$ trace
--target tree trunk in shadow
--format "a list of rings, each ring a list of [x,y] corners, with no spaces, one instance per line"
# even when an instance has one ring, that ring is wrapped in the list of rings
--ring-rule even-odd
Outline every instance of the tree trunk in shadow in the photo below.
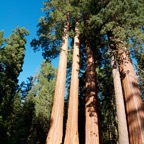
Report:
[[[127,49],[123,43],[124,42],[119,41],[117,44],[118,54],[120,62],[120,74],[121,72],[122,85],[124,93],[126,107],[126,111],[128,126],[129,134],[130,144],[144,144],[144,111],[143,106],[142,99],[140,95],[140,91],[138,86],[137,77],[128,52]]]
[[[118,131],[119,139],[118,137],[119,144],[129,144],[128,131],[127,126],[126,115],[124,101],[123,93],[122,88],[120,76],[118,64],[116,59],[115,56],[112,56],[111,59],[112,73],[114,85],[115,96],[116,106],[117,117],[118,125]]]
[[[79,144],[78,127],[78,96],[79,80],[79,52],[80,42],[79,35],[79,31],[77,27],[78,23],[76,23],[76,27],[75,30],[76,34],[74,38],[74,43],[73,54],[72,71],[71,77],[70,92],[69,100],[68,113],[67,125],[66,129],[66,133],[65,137],[64,144]]]
[[[87,37],[85,42],[86,44],[86,56],[87,54],[86,63],[86,104],[85,108],[86,118],[85,130],[86,134],[86,144],[98,144],[100,143],[99,126],[98,109],[97,89],[96,80],[96,70],[94,56],[93,50],[91,49],[90,44],[88,39]]]
[[[49,131],[47,137],[46,144],[60,144],[62,143],[63,131],[63,123],[64,105],[64,100],[65,90],[66,76],[67,60],[68,42],[68,32],[69,24],[67,23],[64,28],[64,33],[62,46],[60,54],[59,65],[58,69],[56,85],[55,89],[54,100],[52,111],[50,123],[50,126]]]

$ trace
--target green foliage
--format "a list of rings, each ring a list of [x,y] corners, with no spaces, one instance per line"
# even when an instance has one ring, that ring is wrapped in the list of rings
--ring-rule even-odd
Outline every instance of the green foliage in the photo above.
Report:
[[[64,28],[65,24],[68,24],[69,30],[68,34],[70,35],[68,36],[74,36],[74,27],[75,19],[79,19],[81,15],[78,7],[76,4],[79,2],[75,1],[61,1],[54,0],[50,1],[46,1],[44,4],[44,9],[42,9],[46,12],[46,16],[40,19],[38,26],[39,28],[37,32],[38,38],[39,39],[33,39],[31,43],[31,45],[34,49],[35,51],[40,49],[41,48],[43,52],[43,57],[46,59],[51,60],[57,57],[58,56],[61,49],[62,39],[64,32]]]
[[[25,36],[28,35],[28,31],[23,28],[17,28],[6,40],[3,36],[3,32],[0,32],[0,112],[0,133],[1,137],[0,139],[1,143],[21,144],[26,143],[33,144],[31,143],[40,144],[45,143],[46,135],[48,130],[52,105],[56,78],[56,71],[49,62],[58,56],[61,48],[64,24],[69,23],[69,31],[68,33],[72,40],[73,45],[73,38],[75,34],[74,29],[76,21],[79,21],[79,26],[81,42],[80,53],[80,72],[79,76],[80,80],[79,95],[79,131],[80,143],[85,143],[85,135],[84,131],[85,127],[85,110],[84,112],[85,104],[85,57],[86,59],[85,50],[85,38],[88,37],[95,56],[96,62],[95,61],[96,67],[99,102],[101,129],[103,143],[116,143],[117,139],[117,126],[115,110],[114,95],[109,56],[107,34],[110,33],[121,40],[125,42],[133,55],[137,60],[138,64],[139,84],[143,97],[144,95],[144,68],[143,64],[144,60],[144,55],[142,50],[144,38],[143,28],[144,22],[144,1],[142,0],[137,1],[133,0],[119,0],[121,1],[111,0],[98,1],[90,0],[67,0],[63,1],[57,0],[49,0],[44,3],[44,11],[46,12],[46,16],[40,19],[38,26],[38,32],[37,30],[38,39],[33,39],[31,45],[35,51],[41,48],[43,53],[43,57],[48,60],[42,64],[40,73],[34,78],[30,77],[27,82],[18,87],[18,77],[22,69],[26,41]],[[70,49],[69,53],[68,76],[68,83],[71,76],[70,74],[72,55]],[[69,92],[69,87],[67,84],[67,91]],[[65,114],[65,122],[67,117]]]
[[[2,31],[0,31],[0,48],[1,50],[4,43],[5,39],[3,35],[5,33]]]
[[[138,65],[137,65],[136,69],[137,68],[139,79],[138,77],[139,83],[139,85],[143,100],[144,100],[144,63],[143,65],[144,61],[144,53],[142,50],[139,54],[138,52],[136,56],[135,54],[137,61]]]
[[[2,136],[0,140],[3,143],[9,143],[10,139],[15,132],[16,130],[14,126],[15,124],[14,122],[17,118],[17,114],[19,110],[20,102],[20,96],[18,92],[18,77],[21,71],[22,71],[22,67],[24,59],[25,46],[26,42],[25,36],[29,35],[28,34],[28,32],[25,28],[21,28],[17,27],[12,33],[9,37],[5,39],[3,36],[3,32],[0,32],[0,90],[1,88],[0,95],[0,114],[1,120],[0,127],[2,127],[3,132],[0,132],[0,136],[1,134]]]
[[[1,140],[0,138],[2,144],[26,144],[24,143],[31,144],[33,143],[37,144],[41,144],[45,143],[47,131],[48,131],[49,127],[50,116],[52,107],[54,93],[56,78],[56,69],[49,63],[45,61],[42,64],[40,72],[33,79],[32,77],[28,78],[26,83],[23,82],[19,88],[19,90],[14,96],[13,101],[11,101],[11,111],[9,110],[10,114],[7,117],[7,119],[4,119],[4,115],[0,116],[0,134],[2,135]]]
[[[74,34],[74,26],[76,21],[79,20],[79,28],[81,36],[81,42],[83,45],[80,49],[81,52],[80,56],[82,56],[80,63],[81,66],[80,71],[80,76],[83,80],[80,83],[79,94],[80,92],[79,111],[79,126],[80,142],[84,144],[84,133],[80,131],[84,129],[84,102],[85,104],[84,98],[85,94],[84,93],[85,88],[84,84],[85,62],[85,45],[84,43],[86,35],[90,40],[90,45],[92,48],[95,55],[97,71],[98,93],[99,98],[99,102],[101,125],[102,138],[104,143],[116,143],[117,139],[117,129],[115,108],[113,87],[109,57],[105,57],[110,55],[107,45],[108,44],[107,35],[109,32],[117,38],[119,38],[130,48],[135,46],[135,51],[138,51],[140,47],[144,40],[143,26],[144,22],[144,0],[137,1],[131,0],[123,0],[117,1],[113,0],[95,1],[91,0],[87,1],[88,0],[77,1],[73,0],[69,1],[61,1],[54,0],[45,2],[45,7],[44,9],[47,13],[46,17],[40,21],[38,33],[39,39],[34,41],[33,45],[35,49],[39,46],[41,46],[44,53],[45,58],[51,59],[56,57],[60,49],[58,48],[61,44],[61,40],[63,33],[63,27],[66,20],[68,20],[70,24],[70,29],[69,33],[73,38]],[[139,57],[139,62],[142,58]],[[142,64],[139,65],[142,67]]]
[[[0,97],[0,102],[1,112],[3,112],[3,108],[5,107],[9,107],[16,92],[17,87],[18,79],[17,79],[19,75],[22,70],[23,60],[24,62],[24,57],[25,45],[26,41],[25,37],[28,33],[28,31],[23,28],[16,28],[10,36],[10,37],[5,40],[5,43],[2,49],[0,49],[0,60],[1,64],[0,79],[0,90],[1,88]],[[3,38],[2,39],[3,41]]]
[[[54,93],[56,80],[56,70],[50,64],[50,63],[45,62],[42,64],[42,68],[39,74],[38,75],[38,80],[36,86],[35,86],[38,92],[38,96],[35,97],[35,107],[36,117],[37,119],[43,117],[44,119],[40,121],[41,125],[45,132],[46,131],[47,131],[49,126],[47,125],[49,124],[48,121],[50,118],[51,111],[53,100]]]
[[[25,98],[22,109],[23,113],[22,114],[22,118],[21,127],[24,127],[23,132],[19,132],[21,133],[21,141],[23,137],[24,139],[25,137],[25,142],[29,143],[29,144],[33,143],[40,144],[45,143],[46,137],[49,127],[50,116],[52,107],[54,93],[56,78],[56,69],[49,63],[45,61],[45,62],[42,63],[40,72],[35,76],[34,81],[35,84],[33,86],[31,90],[30,90]],[[27,87],[25,90],[27,91]]]
[[[68,14],[71,10],[71,8],[69,4],[67,4],[65,3],[67,2],[51,0],[53,1],[48,1],[44,3],[44,10],[47,14],[45,18],[41,18],[38,27],[39,25],[39,30],[37,31],[38,39],[39,40],[33,39],[30,46],[34,47],[34,51],[35,50],[39,49],[41,47],[42,49],[44,58],[50,60],[58,56],[58,55],[60,51],[60,47],[62,42],[63,30],[64,25],[68,20]]]
[[[112,144],[113,143],[115,144],[117,141],[118,136],[117,133],[117,129],[116,112],[115,106],[114,93],[113,82],[112,78],[110,65],[108,64],[109,63],[105,64],[104,68],[98,69],[97,68],[98,86],[99,95],[98,93],[99,99],[100,119],[101,131],[103,143],[107,144],[108,143]]]

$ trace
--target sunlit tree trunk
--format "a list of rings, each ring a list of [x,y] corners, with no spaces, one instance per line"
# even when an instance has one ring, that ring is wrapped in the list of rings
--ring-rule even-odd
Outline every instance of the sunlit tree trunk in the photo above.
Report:
[[[120,76],[118,64],[115,56],[112,56],[111,59],[112,73],[114,85],[115,96],[116,106],[117,117],[118,125],[118,138],[119,144],[129,144],[128,132],[127,125],[126,116],[125,109],[124,100],[122,88]]]
[[[85,108],[86,120],[85,128],[86,136],[86,144],[98,144],[100,143],[99,134],[99,126],[98,109],[98,104],[97,93],[96,76],[96,70],[94,56],[93,50],[91,49],[90,44],[88,38],[86,38],[86,71],[86,104]]]
[[[60,54],[59,65],[58,69],[56,85],[54,97],[54,101],[52,111],[50,123],[50,126],[49,131],[47,137],[46,144],[60,144],[62,143],[63,131],[63,122],[64,104],[64,96],[65,92],[66,74],[67,60],[68,42],[68,23],[64,28],[64,33],[62,45]]]
[[[120,73],[118,64],[118,60],[116,46],[113,40],[115,40],[112,37],[110,33],[108,35],[109,43],[108,48],[112,51],[111,60],[112,73],[114,85],[115,98],[116,106],[117,117],[118,127],[118,140],[119,144],[129,144],[128,130],[127,125],[126,114],[125,109],[125,105],[123,93],[121,81],[120,77]]]
[[[126,111],[128,126],[129,134],[130,144],[144,144],[144,111],[143,106],[142,99],[140,95],[140,91],[138,87],[137,77],[133,66],[126,47],[124,46],[123,42],[119,41],[117,44],[118,53],[120,60],[120,71],[121,75],[122,83],[124,94],[126,107]]]
[[[72,67],[71,81],[70,88],[69,105],[68,108],[68,117],[67,122],[66,133],[65,137],[64,144],[79,144],[78,127],[78,96],[79,80],[79,57],[79,50],[80,42],[79,35],[79,31],[76,25],[75,32],[76,34],[74,38],[73,56]],[[77,24],[78,26],[78,23]]]

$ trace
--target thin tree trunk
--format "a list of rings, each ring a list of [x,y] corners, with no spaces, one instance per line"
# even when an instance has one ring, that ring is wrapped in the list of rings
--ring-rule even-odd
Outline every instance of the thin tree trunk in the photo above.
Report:
[[[50,126],[46,142],[46,144],[60,144],[62,143],[63,131],[63,122],[64,104],[64,96],[65,92],[66,74],[67,60],[68,42],[68,23],[67,23],[64,28],[64,33],[62,46],[60,54],[59,66],[58,69],[56,85],[55,90],[54,101],[52,111],[51,117]]]
[[[78,23],[76,23],[76,27],[75,30],[76,34],[74,38],[74,43],[73,54],[72,71],[71,79],[70,92],[69,100],[68,115],[67,124],[66,133],[65,137],[64,144],[79,144],[78,127],[78,96],[79,80],[79,50],[80,44],[79,35],[79,31],[77,27]]]
[[[138,87],[138,84],[136,74],[133,67],[131,60],[128,53],[127,49],[122,42],[119,42],[117,45],[118,53],[120,60],[120,70],[122,81],[122,83],[124,94],[126,106],[126,111],[128,123],[128,127],[129,133],[130,144],[144,144],[144,111],[143,106],[142,99],[140,95],[140,91]],[[123,47],[123,49],[120,48]]]
[[[96,77],[96,72],[94,56],[93,52],[90,46],[90,44],[87,38],[86,39],[86,56],[87,54],[86,63],[86,107],[85,105],[86,121],[85,129],[86,135],[86,144],[98,144],[100,143],[99,134],[99,126],[98,109],[98,103],[97,94]]]
[[[112,73],[114,85],[115,96],[116,106],[117,115],[118,127],[118,131],[119,137],[118,135],[119,139],[118,137],[119,144],[129,144],[128,131],[127,126],[126,115],[125,110],[124,99],[123,95],[121,82],[119,70],[118,66],[117,61],[113,55],[111,58]]]

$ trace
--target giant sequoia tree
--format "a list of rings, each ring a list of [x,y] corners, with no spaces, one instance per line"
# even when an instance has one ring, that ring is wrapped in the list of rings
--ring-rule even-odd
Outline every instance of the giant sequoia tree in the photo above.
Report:
[[[108,51],[107,42],[107,34],[111,33],[113,42],[115,46],[116,58],[119,63],[121,68],[121,72],[122,83],[126,106],[128,123],[130,143],[133,143],[134,135],[133,136],[134,130],[135,124],[142,128],[137,130],[138,136],[135,140],[135,143],[141,142],[143,130],[143,113],[142,102],[138,88],[138,83],[131,79],[127,79],[128,74],[127,71],[130,71],[133,73],[133,77],[136,79],[132,65],[129,60],[125,63],[124,60],[130,58],[126,56],[127,52],[131,52],[129,49],[132,43],[131,43],[130,39],[133,39],[135,45],[135,42],[143,42],[140,36],[143,36],[142,25],[143,27],[143,1],[135,1],[131,0],[119,1],[112,0],[98,1],[96,2],[92,0],[89,1],[83,0],[79,3],[74,1],[59,1],[53,0],[45,2],[45,9],[47,13],[45,19],[41,19],[38,32],[39,40],[33,40],[32,44],[36,49],[39,45],[42,48],[44,57],[49,60],[54,59],[60,52],[59,71],[58,69],[57,82],[55,91],[55,95],[52,113],[50,129],[48,134],[47,143],[61,143],[63,134],[63,112],[65,80],[65,76],[67,61],[67,51],[66,44],[68,47],[68,34],[74,38],[73,34],[71,35],[73,28],[74,22],[75,24],[78,16],[79,18],[79,30],[81,34],[81,41],[85,41],[84,47],[86,48],[86,55],[87,60],[86,64],[87,66],[85,70],[86,76],[86,122],[86,143],[91,143],[95,142],[100,143],[99,134],[99,127],[98,108],[97,91],[100,99],[100,104],[109,101],[108,107],[114,107],[114,102],[107,97],[103,95],[103,92],[107,92],[107,96],[114,92],[108,92],[103,86],[103,90],[99,88],[101,85],[96,83],[96,68],[95,57],[97,57],[97,61],[101,63],[100,68],[101,69],[108,71],[107,66],[110,66],[110,55],[109,56],[108,60],[102,60],[109,63],[108,65],[103,62],[98,58],[98,52],[103,55],[103,44]],[[78,131],[74,128],[77,128],[77,119],[75,122],[74,127],[71,131],[72,126],[70,126],[70,119],[72,112],[73,107],[77,107],[77,100],[75,103],[70,99],[74,98],[71,95],[72,88],[70,87],[69,107],[68,114],[68,121],[67,125],[66,132],[65,142],[71,138],[71,142],[74,139],[70,135],[74,136],[77,135],[74,131]],[[132,102],[130,105],[128,101],[129,94],[133,100],[135,91],[131,94],[127,93],[128,89],[125,85],[130,86],[137,91],[136,103]],[[108,129],[117,127],[112,125],[111,118],[109,117],[109,122],[105,124],[107,124]],[[134,104],[139,103],[141,109],[134,109],[130,106],[136,105]],[[122,137],[121,132],[119,132],[119,142],[123,144]],[[112,142],[113,137],[112,133],[108,133],[109,140]],[[108,78],[104,77],[103,76],[102,81],[108,82]],[[124,115],[124,104],[120,106],[123,110]],[[129,64],[130,70],[127,70],[128,66],[123,64]],[[73,67],[72,70],[72,77],[71,81],[73,81]],[[77,111],[73,117],[76,118],[77,116]],[[96,85],[100,86],[96,90]],[[136,124],[131,123],[131,119],[135,123]],[[139,124],[135,121],[140,120]],[[133,119],[134,117],[138,117],[134,120]],[[92,134],[87,134],[92,131]],[[88,19],[88,25],[86,24]],[[75,59],[73,56],[73,62]],[[125,73],[122,73],[123,69]],[[121,85],[119,82],[119,88]],[[121,101],[123,98],[121,95]],[[94,124],[97,127],[93,127]],[[118,77],[120,81],[120,77],[118,76]],[[76,134],[71,134],[74,132]],[[114,122],[117,120],[113,120]],[[119,128],[120,126],[118,122]],[[128,138],[126,141],[128,142]]]
[[[120,50],[120,47],[119,49],[120,65],[120,70],[122,77],[122,85],[123,87],[126,104],[126,109],[128,122],[128,126],[130,139],[130,143],[143,143],[144,135],[143,137],[144,127],[144,121],[143,123],[144,117],[144,111],[142,99],[138,85],[137,77],[132,64],[131,61],[130,57],[127,50]],[[122,47],[125,48],[125,46]]]
[[[64,96],[65,92],[66,74],[67,60],[68,50],[68,41],[69,21],[69,5],[65,5],[66,3],[64,2],[53,1],[49,2],[45,2],[45,9],[51,13],[49,14],[45,20],[41,22],[39,33],[40,31],[39,39],[38,41],[34,40],[33,39],[32,45],[36,46],[38,42],[42,47],[44,49],[44,53],[44,54],[48,53],[45,51],[46,50],[52,54],[53,55],[45,55],[50,58],[56,56],[51,56],[55,55],[60,52],[60,56],[59,65],[57,76],[56,87],[55,91],[54,100],[52,111],[51,118],[50,126],[47,138],[47,143],[50,144],[58,144],[62,142],[63,130],[63,124],[64,104]],[[45,42],[48,44],[48,40],[51,45],[46,45],[45,46]],[[58,45],[57,41],[58,41],[61,48],[55,48],[59,46]],[[41,33],[43,33],[46,35],[41,36]],[[52,10],[55,9],[55,11]],[[63,32],[60,31],[62,30]]]
[[[66,144],[71,144],[76,143],[74,144],[79,144],[79,140],[78,127],[78,99],[79,83],[79,63],[80,55],[79,57],[80,40],[80,35],[79,31],[78,26],[79,23],[77,21],[75,28],[74,47],[73,45],[73,54],[72,71],[71,76],[70,93],[69,100],[68,115],[66,131],[65,141],[63,142]]]
[[[66,74],[67,59],[68,43],[68,35],[67,30],[68,32],[68,26],[67,23],[64,29],[63,43],[62,45],[60,57],[59,66],[57,76],[56,87],[55,91],[54,102],[52,110],[51,118],[51,122],[48,134],[47,140],[47,144],[56,144],[61,143],[62,139],[63,127],[63,123],[64,99],[65,90]],[[54,130],[58,129],[57,130],[57,131]]]
[[[104,14],[105,12],[105,16],[103,14],[102,18],[105,19],[106,16],[110,16],[107,22],[102,30],[102,32],[106,31],[109,32],[111,31],[113,35],[113,40],[116,46],[115,50],[116,49],[118,53],[120,62],[121,71],[122,83],[124,92],[127,114],[129,133],[130,143],[142,143],[143,135],[140,133],[143,133],[143,109],[142,100],[140,95],[135,73],[134,70],[133,66],[132,66],[129,54],[128,45],[130,45],[131,44],[129,40],[132,36],[133,39],[137,39],[138,42],[142,42],[142,28],[143,10],[143,6],[142,8],[143,2],[141,1],[137,2],[131,1],[125,1],[118,3],[115,1],[110,1],[102,12]],[[135,132],[138,134],[137,139],[134,138],[134,135],[136,128],[133,127],[141,127],[137,129],[139,131]],[[127,78],[130,73],[131,73],[131,78]],[[112,11],[108,10],[112,7]],[[132,91],[129,89],[127,89],[131,87]],[[131,99],[135,99],[135,103],[133,100]],[[127,49],[126,47],[127,44]],[[133,80],[131,79],[134,78]],[[135,109],[134,107],[135,104]]]
[[[123,94],[121,82],[120,75],[120,70],[119,70],[117,54],[116,48],[112,38],[109,33],[109,44],[108,46],[111,52],[111,60],[112,72],[114,85],[115,97],[116,105],[117,115],[118,127],[119,139],[119,143],[129,143],[128,134],[127,123],[126,119],[125,106]]]
[[[95,62],[94,53],[92,49],[89,41],[87,37],[86,42],[86,56],[87,54],[86,63],[86,129],[85,127],[86,133],[86,144],[92,144],[93,142],[100,143],[99,127],[99,123],[98,106],[97,92],[96,77],[96,71]]]
[[[55,144],[65,143],[66,144],[75,144],[84,143],[89,144],[102,143],[139,144],[144,144],[144,112],[142,99],[140,93],[140,89],[143,96],[144,89],[142,80],[144,79],[143,70],[143,65],[144,57],[142,48],[144,40],[143,23],[144,25],[144,0],[137,1],[133,0],[96,0],[80,0],[82,1],[68,0],[63,1],[57,0],[47,0],[44,4],[45,17],[40,19],[37,34],[39,39],[34,39],[31,43],[35,50],[42,49],[43,58],[47,60],[42,64],[42,68],[40,72],[34,79],[30,78],[27,84],[18,86],[18,78],[19,74],[22,70],[22,66],[24,58],[25,45],[26,41],[25,36],[29,33],[23,28],[17,28],[6,40],[3,36],[3,32],[0,32],[0,131],[0,143],[40,143]],[[55,70],[49,63],[59,55],[59,65],[57,73],[57,79],[55,79]],[[64,103],[65,91],[67,91],[68,109],[64,114]],[[138,69],[134,68],[132,62],[134,57],[138,63]],[[68,75],[70,79],[66,81],[66,76],[67,68],[72,71]],[[135,69],[137,70],[140,81],[138,83]],[[70,61],[66,60],[72,56]],[[71,63],[71,67],[67,63]]]

